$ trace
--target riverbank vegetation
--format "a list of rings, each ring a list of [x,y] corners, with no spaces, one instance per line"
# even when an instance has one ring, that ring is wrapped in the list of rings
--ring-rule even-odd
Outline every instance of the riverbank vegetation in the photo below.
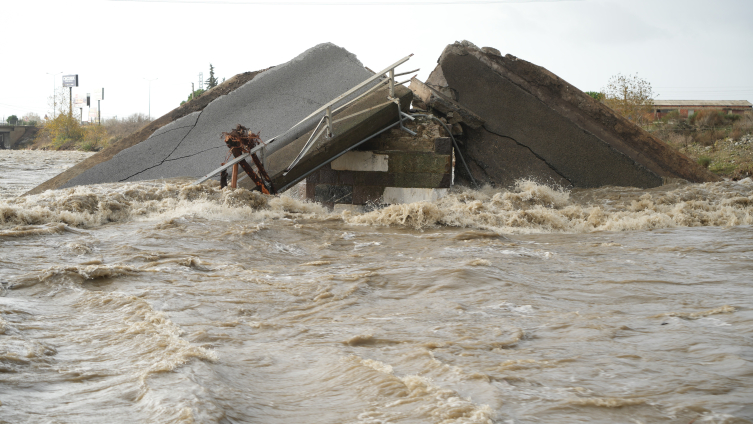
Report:
[[[659,120],[655,119],[651,84],[637,75],[626,76],[619,74],[610,78],[608,85],[599,92],[590,91],[585,93],[610,107],[616,112],[635,123],[669,145],[714,173],[726,178],[738,179],[753,176],[753,113],[746,113],[742,115],[728,113],[722,110],[701,110],[686,118],[681,117],[678,110],[667,114]]]
[[[31,122],[35,125],[41,127],[34,138],[20,145],[19,148],[25,149],[98,151],[114,143],[139,130],[151,122],[146,114],[138,113],[122,118],[116,117],[102,119],[101,123],[96,122],[83,122],[81,112],[76,109],[70,110],[69,91],[60,87],[49,99],[49,107],[53,112],[42,118],[35,114],[27,114],[22,120]]]
[[[102,120],[101,124],[95,123],[81,123],[78,117],[65,113],[61,113],[54,118],[44,121],[41,129],[31,144],[25,147],[31,149],[98,151],[142,128],[150,122],[146,114],[136,113],[124,118],[115,117]]]
[[[741,115],[726,113],[720,110],[702,110],[692,115],[688,118],[681,118],[677,112],[673,112],[646,127],[649,132],[711,171],[723,177],[739,179],[753,176],[753,113],[746,113]]]

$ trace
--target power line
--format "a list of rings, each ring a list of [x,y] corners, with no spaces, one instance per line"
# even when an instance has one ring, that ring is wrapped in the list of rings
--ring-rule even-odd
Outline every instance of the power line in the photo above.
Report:
[[[278,6],[399,6],[424,5],[428,6],[447,5],[483,5],[490,4],[523,3],[564,2],[580,2],[585,0],[440,0],[418,1],[414,0],[396,1],[376,1],[368,0],[361,2],[356,2],[352,0],[337,1],[335,0],[326,1],[316,0],[312,1],[294,0],[283,0],[279,1],[271,0],[108,0],[116,2],[166,3],[201,4],[206,4],[253,5]]]
[[[724,91],[707,91],[685,90],[672,91],[662,90],[656,90],[655,92],[669,95],[678,94],[692,93],[703,94],[717,94],[721,95],[734,94],[740,94],[740,95],[753,93],[753,90]]]
[[[39,105],[32,106],[30,105],[24,105],[12,104],[0,103],[0,105],[8,107],[25,108],[39,108]]]
[[[753,92],[753,90],[695,90],[690,89],[686,90],[653,90],[657,92],[679,93],[686,92],[709,93],[738,93]]]
[[[661,86],[658,88],[675,89],[753,89],[753,86],[696,86]]]
[[[8,112],[9,113],[13,113],[20,114],[30,112],[41,114],[47,113],[50,109],[44,109],[36,107],[23,107],[15,105],[10,105],[0,104],[0,109]]]

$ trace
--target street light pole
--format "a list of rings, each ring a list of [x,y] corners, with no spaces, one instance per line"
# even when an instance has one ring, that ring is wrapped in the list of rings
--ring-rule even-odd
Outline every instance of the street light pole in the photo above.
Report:
[[[47,72],[46,74],[54,76],[53,77],[53,119],[55,118],[56,100],[56,91],[55,78],[57,74],[61,74],[64,72],[55,73],[51,73]]]
[[[149,111],[148,115],[149,117],[149,121],[151,121],[151,115],[150,108],[151,104],[150,97],[150,93],[151,81],[157,80],[158,78],[151,79],[143,78],[149,82]]]

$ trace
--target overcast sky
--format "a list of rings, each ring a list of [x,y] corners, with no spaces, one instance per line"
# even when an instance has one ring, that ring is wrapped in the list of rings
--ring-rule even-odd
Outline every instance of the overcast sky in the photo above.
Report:
[[[60,74],[79,74],[81,94],[105,87],[102,116],[125,116],[139,112],[158,117],[178,106],[190,93],[192,81],[198,85],[200,71],[206,80],[211,62],[219,79],[284,63],[317,43],[332,42],[353,52],[367,67],[378,71],[410,53],[416,54],[401,70],[420,68],[419,78],[425,80],[446,45],[465,38],[480,47],[489,46],[544,67],[583,90],[601,90],[615,73],[637,74],[651,83],[656,99],[753,100],[753,0],[586,0],[574,1],[322,0],[300,1],[188,0],[62,0],[46,1],[24,0],[3,3],[0,33],[3,46],[0,70],[0,117],[35,112],[42,116],[50,111],[48,100],[55,86],[61,86]]]

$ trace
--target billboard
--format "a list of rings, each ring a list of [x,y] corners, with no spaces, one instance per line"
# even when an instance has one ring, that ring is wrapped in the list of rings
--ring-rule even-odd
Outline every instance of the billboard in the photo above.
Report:
[[[87,96],[84,94],[75,94],[74,97],[73,102],[73,106],[77,108],[82,108],[87,106]]]
[[[97,121],[98,117],[98,111],[96,106],[92,106],[89,110],[89,120],[90,122],[94,122]]]
[[[78,87],[78,74],[74,74],[76,75],[65,75],[62,77],[63,87]]]
[[[91,101],[95,101],[104,100],[104,88],[100,88],[102,89],[97,89],[92,92],[91,95]]]

